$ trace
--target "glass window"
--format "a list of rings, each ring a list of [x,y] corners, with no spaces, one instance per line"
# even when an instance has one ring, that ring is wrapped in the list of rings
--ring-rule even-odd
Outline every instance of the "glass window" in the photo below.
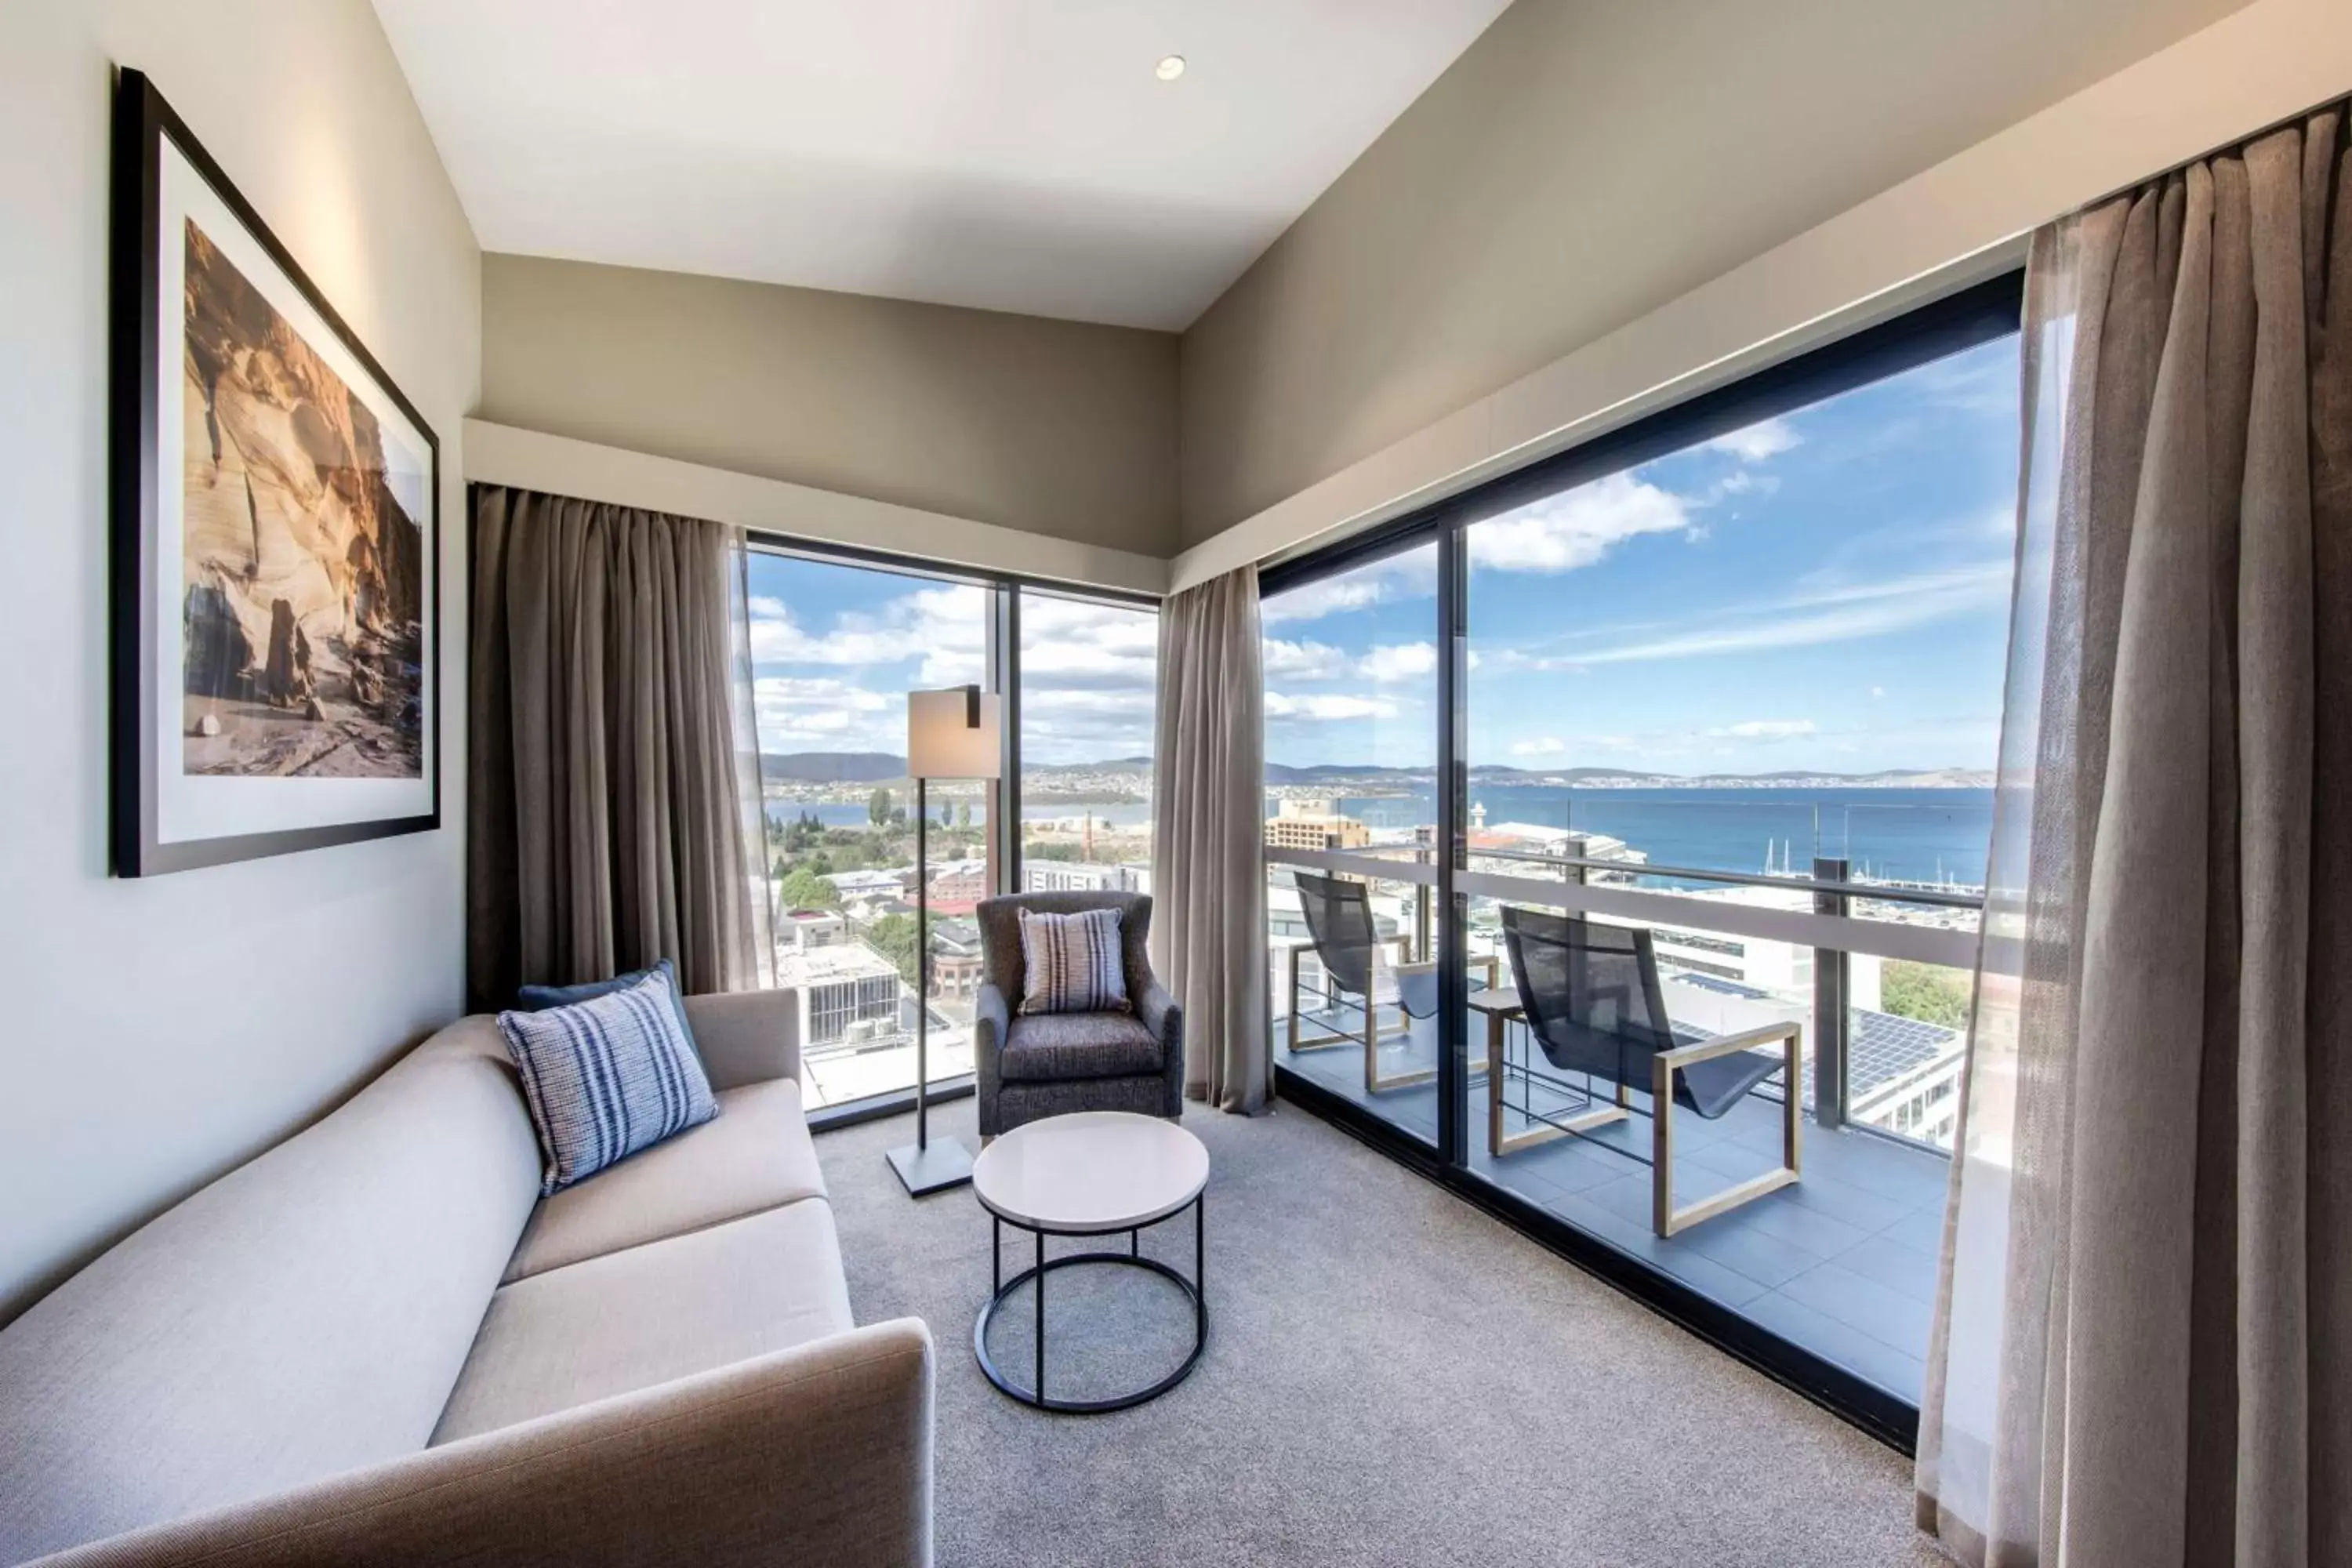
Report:
[[[1151,891],[1151,797],[1158,616],[1151,608],[1024,590],[1020,593],[1019,691],[1023,889],[1029,891],[1091,890]]]
[[[968,584],[779,552],[754,552],[749,570],[756,711],[779,984],[803,994],[804,1080],[812,1107],[910,1089],[915,1079],[917,792],[906,771],[906,691],[984,680],[989,589]],[[933,1082],[971,1072],[971,994],[979,966],[971,904],[992,892],[983,784],[939,780],[924,787],[931,953],[929,1061]]]

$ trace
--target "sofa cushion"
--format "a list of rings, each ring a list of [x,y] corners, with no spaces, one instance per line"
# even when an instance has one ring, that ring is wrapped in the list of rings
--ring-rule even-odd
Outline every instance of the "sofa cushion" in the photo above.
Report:
[[[1162,1045],[1134,1015],[1123,1013],[1064,1013],[1018,1016],[1010,1021],[1000,1059],[1000,1074],[1005,1081],[1049,1081],[1159,1073],[1165,1064]]]
[[[633,986],[539,1012],[508,1010],[497,1021],[519,1073],[544,1153],[542,1195],[552,1193],[719,1114],[701,1062],[685,1031],[684,1016],[667,970],[655,970]]]
[[[546,1198],[538,1205],[505,1272],[509,1282],[588,1258],[724,1222],[824,1194],[826,1189],[804,1115],[798,1081],[784,1078],[718,1093],[719,1117]]]
[[[831,1210],[824,1199],[812,1198],[750,1216],[532,1275],[499,1289],[432,1439],[437,1445],[813,1341],[854,1327]]]
[[[263,1496],[419,1450],[432,1433],[538,1193],[539,1152],[498,1032],[488,1016],[464,1019],[414,1050],[331,1113],[152,1220],[0,1331],[0,1562],[12,1563],[86,1541]]]

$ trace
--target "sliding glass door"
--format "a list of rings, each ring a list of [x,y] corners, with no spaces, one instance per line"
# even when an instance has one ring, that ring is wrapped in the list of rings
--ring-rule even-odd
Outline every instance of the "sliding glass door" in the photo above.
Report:
[[[1918,1397],[1983,889],[2014,538],[2018,408],[2017,281],[1985,286],[1485,486],[1328,558],[1267,573],[1267,862],[1275,889],[1276,1054],[1284,1091],[1364,1127],[1393,1129],[1398,1152],[1458,1184],[1722,1342],[1899,1438]],[[1399,958],[1464,970],[1458,998],[1367,1052],[1288,1047],[1286,967],[1313,931],[1284,929],[1285,883],[1326,873],[1360,881]],[[1291,837],[1293,816],[1332,836],[1317,854]]]
[[[1263,600],[1268,942],[1276,1062],[1418,1142],[1434,1147],[1439,1139],[1439,1029],[1434,967],[1442,943],[1435,896],[1440,835],[1438,544],[1423,541]]]

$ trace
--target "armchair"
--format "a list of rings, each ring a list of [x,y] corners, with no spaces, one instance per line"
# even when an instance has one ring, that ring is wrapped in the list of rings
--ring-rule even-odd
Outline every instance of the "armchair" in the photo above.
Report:
[[[1151,899],[1141,894],[1061,892],[995,897],[976,906],[982,947],[982,980],[975,1002],[974,1045],[979,1131],[985,1140],[1044,1117],[1081,1110],[1113,1110],[1175,1119],[1182,1113],[1182,1013],[1150,969],[1147,950]],[[1120,910],[1123,966],[1131,1013],[1022,1015],[1015,1010],[1025,988],[1019,912],[1064,914],[1107,907]]]

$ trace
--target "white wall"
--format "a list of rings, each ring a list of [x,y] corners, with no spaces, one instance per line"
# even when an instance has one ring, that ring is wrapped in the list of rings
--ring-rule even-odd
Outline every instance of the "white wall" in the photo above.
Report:
[[[0,1321],[103,1246],[177,1197],[320,1113],[408,1043],[457,1013],[461,1000],[465,574],[461,423],[479,394],[479,257],[469,228],[366,0],[9,0],[0,13],[0,518],[8,551],[0,579]],[[107,276],[110,69],[116,63],[145,70],[436,429],[442,442],[444,824],[439,832],[144,880],[110,880],[106,859]]]

